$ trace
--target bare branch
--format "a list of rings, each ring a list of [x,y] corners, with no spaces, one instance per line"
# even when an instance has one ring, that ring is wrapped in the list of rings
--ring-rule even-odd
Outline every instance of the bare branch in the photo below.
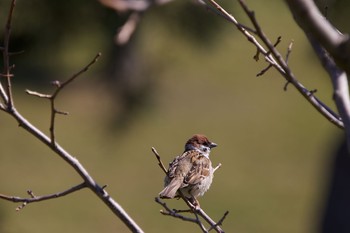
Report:
[[[289,58],[292,51],[293,41],[294,40],[292,40],[289,45],[287,51],[287,52],[285,60],[286,64],[288,64]]]
[[[350,64],[349,60],[350,45],[349,36],[341,33],[334,27],[330,23],[319,11],[315,4],[311,1],[297,0],[287,0],[290,10],[291,10],[296,21],[303,30],[306,35],[316,54],[320,60],[325,70],[327,71],[332,82],[334,93],[334,99],[338,110],[345,127],[347,146],[350,153],[350,99],[348,85],[348,79],[347,77],[350,73]]]
[[[332,82],[334,92],[333,97],[340,115],[341,116],[345,126],[346,138],[347,143],[348,147],[348,151],[350,152],[350,100],[347,74],[343,70],[339,68],[335,62],[330,56],[328,52],[316,41],[312,35],[306,34],[316,54],[320,60],[325,70],[327,71]]]
[[[160,213],[164,215],[170,216],[181,219],[182,220],[192,222],[196,224],[200,227],[203,232],[209,232],[210,230],[214,230],[217,232],[222,233],[224,232],[220,227],[225,219],[229,212],[227,211],[226,211],[221,219],[216,223],[200,208],[195,208],[191,207],[191,208],[192,209],[183,211],[169,208],[166,203],[161,201],[160,198],[156,197],[155,201],[162,206],[166,210],[160,210]],[[210,229],[208,231],[205,227],[201,221],[199,217],[199,216],[206,220],[210,225]],[[188,217],[178,213],[183,213],[185,212],[190,212],[194,214],[196,218],[192,218]],[[187,205],[191,205],[191,203],[186,198],[184,199]]]
[[[223,217],[219,220],[221,221],[216,222],[210,218],[210,217],[203,209],[199,208],[200,209],[197,209],[198,214],[207,222],[210,224],[211,228],[215,230],[215,231],[219,233],[223,233],[224,232],[220,225],[222,225],[223,221],[226,217],[229,212],[227,211],[225,212]]]
[[[158,164],[165,174],[167,174],[167,170],[166,168],[161,160],[160,156],[157,151],[153,146],[152,149],[151,147],[152,151],[156,157],[158,161]]]
[[[217,222],[215,226],[219,226],[222,225],[223,222],[229,213],[229,211],[226,211],[221,219]],[[214,228],[212,227],[209,229],[209,231]]]
[[[7,77],[7,84],[8,93],[4,92],[2,87],[0,84],[0,94],[4,104],[0,103],[1,110],[3,110],[12,116],[24,130],[28,132],[47,146],[75,170],[81,177],[84,181],[84,185],[97,195],[114,214],[133,232],[143,232],[143,231],[121,206],[107,193],[105,189],[98,185],[81,163],[76,158],[70,154],[55,141],[53,136],[50,138],[33,125],[14,108],[12,100],[12,95],[10,78],[13,76],[10,73],[12,66],[9,65],[9,52],[8,54],[12,14],[16,0],[13,0],[5,32],[4,45],[2,49],[4,66],[4,73],[1,75]],[[77,78],[81,74],[89,69],[91,65],[95,63],[100,54],[98,54],[92,62],[91,62],[76,74],[63,83],[58,85],[56,90],[50,98],[52,105],[52,115],[63,112],[56,110],[54,106],[53,101],[62,89]],[[39,93],[30,91],[28,93],[42,98],[46,98],[50,97]],[[37,198],[33,197],[27,201],[34,202]],[[54,124],[54,120],[51,118],[51,124]],[[46,196],[45,198],[41,196],[41,199],[50,198]],[[6,196],[2,196],[4,200]],[[16,198],[12,199],[16,201]]]
[[[11,32],[12,17],[16,3],[16,0],[13,0],[10,8],[10,12],[9,12],[5,30],[4,43],[3,60],[4,58],[4,72],[2,75],[6,77],[6,84],[7,84],[6,88],[8,100],[7,103],[7,108],[12,111],[13,106],[12,87],[12,83],[11,79],[13,75],[9,72],[11,72],[11,67],[9,61],[9,44]]]
[[[280,45],[281,39],[283,37],[279,36],[278,36],[276,41],[273,45],[274,48],[275,46],[275,49],[278,45],[279,43]],[[269,52],[268,53],[269,55]]]
[[[51,137],[51,141],[52,145],[56,146],[55,131],[55,124],[56,114],[58,114],[67,115],[68,113],[61,111],[57,110],[55,106],[55,101],[59,93],[68,85],[72,82],[78,77],[89,69],[92,65],[98,61],[98,59],[101,55],[101,53],[98,53],[89,64],[88,64],[82,69],[78,72],[62,83],[55,81],[53,84],[57,87],[56,91],[52,94],[50,100],[51,108],[50,129],[49,127]]]
[[[75,157],[71,155],[58,144],[57,143],[54,147],[51,142],[51,139],[44,134],[38,129],[29,122],[16,110],[11,113],[11,114],[17,121],[22,128],[23,128],[46,145],[51,149],[71,166],[83,179],[90,190],[95,193],[118,218],[133,232],[144,232],[137,224],[119,204],[111,197],[109,195],[106,190],[99,186],[84,167]]]
[[[308,101],[310,103],[314,106],[316,110],[329,120],[329,121],[333,123],[337,126],[343,129],[344,125],[341,118],[333,111],[326,105],[313,95],[315,91],[311,90],[311,91],[306,88],[297,80],[285,61],[283,59],[281,55],[271,43],[261,29],[255,17],[248,8],[242,0],[239,1],[256,28],[259,37],[265,44],[271,52],[271,53],[277,61],[280,66],[276,66],[275,63],[270,63],[282,74],[285,79],[295,87]]]
[[[260,71],[256,76],[258,77],[264,75],[272,66],[272,65],[270,62],[267,67]],[[272,46],[276,47],[281,41],[281,36],[279,36],[276,41],[274,45]],[[269,55],[271,53],[269,52],[265,55]]]
[[[173,209],[169,208],[166,203],[161,201],[159,197],[157,197],[156,196],[155,201],[162,206],[165,210],[160,210],[160,213],[164,215],[168,215],[173,217],[178,218],[182,220],[191,222],[198,223],[197,220],[197,219],[187,217],[183,215],[179,214],[180,213],[185,211],[180,211]],[[188,212],[187,210],[186,212]]]
[[[205,233],[209,232],[206,228],[201,221],[197,212],[195,211],[193,211],[194,216],[195,215],[197,222],[197,223],[201,230]],[[214,230],[214,228],[216,226],[212,226]]]
[[[28,95],[32,95],[40,98],[44,98],[48,99],[52,98],[52,95],[44,94],[34,91],[28,90],[27,88],[26,92]]]
[[[285,78],[287,82],[292,84],[315,109],[320,113],[327,119],[338,127],[343,129],[344,125],[340,117],[333,111],[315,96],[296,79],[296,78],[281,55],[270,41],[262,30],[255,17],[254,12],[249,9],[243,0],[239,0],[240,4],[251,21],[255,29],[257,35],[263,42],[267,48],[266,50],[250,32],[249,32],[231,15],[217,3],[213,0],[202,0],[209,8],[222,17],[235,25],[240,32],[264,55],[266,61],[270,64]],[[267,71],[270,68],[266,68]]]
[[[80,162],[57,143],[53,145],[51,139],[29,122],[16,110],[13,111],[9,112],[11,116],[15,118],[20,126],[27,131],[46,145],[51,149],[71,166],[82,178],[86,184],[89,189],[96,194],[121,221],[133,232],[144,232],[137,224],[128,214],[103,188],[99,186]]]
[[[253,57],[253,58],[255,61],[259,61],[260,57],[259,59],[260,52],[258,48],[256,52],[256,53]]]
[[[12,18],[14,10],[16,4],[16,0],[12,0],[8,16],[4,34],[4,44],[2,48],[3,60],[4,68],[3,66],[4,71],[0,76],[5,77],[6,83],[6,93],[4,90],[0,82],[0,94],[2,98],[5,103],[7,108],[11,111],[13,107],[13,99],[12,94],[11,79],[12,75],[10,72],[11,69],[9,61],[9,43],[10,39],[11,31]]]
[[[223,165],[220,163],[214,168],[213,172],[215,173],[217,169],[218,169]]]
[[[320,12],[314,2],[310,0],[286,0],[287,3],[295,19],[299,26],[303,29],[305,33],[312,34],[315,39],[327,50],[334,59],[338,66],[345,70],[350,75],[350,40],[348,35],[344,35],[337,30]]]
[[[270,64],[268,64],[268,66],[259,72],[256,76],[258,77],[263,75],[273,66]]]
[[[101,53],[98,53],[88,65],[87,65],[78,72],[62,83],[56,80],[57,81],[52,82],[52,83],[56,88],[56,89],[53,94],[49,95],[47,94],[43,94],[35,91],[27,90],[26,91],[27,94],[35,96],[42,98],[49,99],[50,101],[51,110],[50,125],[49,129],[50,131],[51,144],[55,146],[56,142],[55,135],[55,124],[56,114],[67,115],[68,115],[68,112],[57,110],[56,106],[55,105],[55,101],[59,93],[68,85],[72,82],[78,77],[89,69],[92,65],[98,61],[98,59],[101,55]]]
[[[62,111],[58,110],[55,110],[56,115],[57,114],[64,115],[69,115],[69,112]]]
[[[288,89],[288,85],[292,82],[288,81],[285,83],[283,90],[284,88],[284,91],[287,91]]]
[[[87,187],[86,183],[84,182],[80,184],[72,187],[64,191],[52,194],[40,196],[35,196],[31,190],[28,190],[27,192],[30,196],[30,198],[24,198],[12,196],[8,196],[6,195],[0,194],[0,198],[8,201],[15,202],[22,202],[22,205],[16,208],[16,211],[18,211],[22,209],[28,204],[34,202],[38,202],[56,198],[62,197]]]
[[[54,93],[53,92],[52,98],[55,98],[59,93],[59,92],[63,90],[64,88],[65,87],[72,82],[78,77],[85,72],[88,71],[89,68],[98,61],[99,57],[103,54],[99,53],[92,59],[93,60],[89,63],[83,68],[80,71],[73,75],[68,79],[62,83],[58,84],[57,85],[57,81],[55,82],[57,86],[58,87]]]

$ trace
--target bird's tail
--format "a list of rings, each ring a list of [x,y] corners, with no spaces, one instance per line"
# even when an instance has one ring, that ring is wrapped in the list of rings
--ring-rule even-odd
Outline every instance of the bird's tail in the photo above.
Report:
[[[159,193],[159,197],[162,198],[166,198],[171,199],[169,198],[174,198],[178,189],[181,187],[183,181],[183,177],[182,179],[178,179],[174,178],[175,179],[172,179],[170,183]]]

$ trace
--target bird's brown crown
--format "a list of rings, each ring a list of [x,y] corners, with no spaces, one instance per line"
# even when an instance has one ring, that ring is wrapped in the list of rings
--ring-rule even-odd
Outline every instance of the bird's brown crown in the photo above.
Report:
[[[189,150],[195,148],[200,148],[201,145],[205,146],[209,148],[212,148],[217,146],[217,144],[209,141],[207,137],[205,135],[199,134],[195,134],[187,141],[185,146],[185,150]]]

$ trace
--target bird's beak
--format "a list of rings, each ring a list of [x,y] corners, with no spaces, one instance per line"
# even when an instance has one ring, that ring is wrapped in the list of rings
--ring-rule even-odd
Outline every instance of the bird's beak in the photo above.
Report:
[[[209,146],[211,148],[217,147],[219,145],[215,144],[217,143],[211,142]]]

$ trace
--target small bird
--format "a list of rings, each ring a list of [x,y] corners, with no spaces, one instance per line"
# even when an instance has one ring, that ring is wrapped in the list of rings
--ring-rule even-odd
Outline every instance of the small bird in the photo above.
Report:
[[[217,146],[217,144],[209,141],[206,136],[199,134],[195,134],[185,143],[185,150],[182,154],[178,156],[169,164],[169,168],[166,176],[164,180],[165,187],[159,194],[159,198],[173,198],[177,196],[177,191],[179,190],[196,205],[199,204],[196,197],[202,196],[209,188],[212,182],[214,170],[209,156],[211,149]]]

